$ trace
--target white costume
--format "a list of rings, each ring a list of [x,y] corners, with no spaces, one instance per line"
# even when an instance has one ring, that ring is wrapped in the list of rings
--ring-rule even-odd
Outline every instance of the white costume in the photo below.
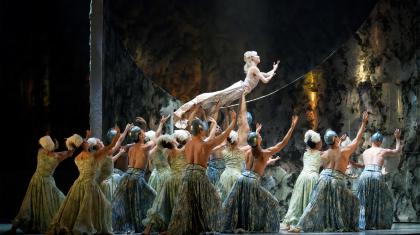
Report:
[[[174,112],[175,126],[179,128],[185,129],[187,123],[185,119],[181,120],[184,114],[190,110],[195,104],[200,104],[204,110],[209,111],[214,107],[219,100],[221,106],[225,106],[230,104],[236,100],[240,99],[244,91],[248,91],[246,92],[249,93],[258,85],[259,79],[249,74],[248,74],[244,81],[239,81],[226,88],[222,90],[213,92],[200,94],[190,101],[184,104]],[[244,54],[244,60],[252,56],[257,56],[257,53],[254,51],[249,51]]]

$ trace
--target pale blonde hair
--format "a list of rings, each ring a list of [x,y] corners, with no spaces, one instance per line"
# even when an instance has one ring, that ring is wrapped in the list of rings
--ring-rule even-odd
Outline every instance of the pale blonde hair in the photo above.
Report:
[[[251,65],[252,57],[258,56],[257,52],[255,51],[246,51],[244,54],[244,61],[245,63],[244,68],[244,72],[247,73],[249,68],[253,65]]]

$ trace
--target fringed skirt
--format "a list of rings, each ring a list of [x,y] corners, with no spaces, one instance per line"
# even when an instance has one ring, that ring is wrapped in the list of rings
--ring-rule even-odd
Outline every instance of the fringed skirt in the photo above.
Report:
[[[381,167],[377,165],[367,165],[361,175],[359,179],[357,190],[357,196],[360,201],[360,208],[359,229],[389,229],[392,227],[393,219],[393,199],[391,191],[386,184],[381,172]]]
[[[330,232],[337,231],[341,232],[348,231],[358,231],[359,207],[359,202],[357,197],[352,192],[352,191],[346,188],[346,176],[341,172],[331,169],[324,169],[321,173],[318,181],[312,193],[309,203],[305,209],[297,225],[297,227],[306,232]]]
[[[118,185],[122,177],[118,174],[114,173],[112,173],[112,175],[108,177],[108,178],[101,182],[100,186],[103,192],[109,201],[112,202],[112,199]]]
[[[43,176],[36,172],[32,177],[28,187],[26,193],[19,211],[13,222],[13,225],[21,229],[25,232],[30,232],[43,233],[47,232],[51,222],[54,216],[59,209],[65,197],[63,193],[56,187],[55,180],[51,175],[47,176]]]
[[[148,185],[154,189],[158,194],[164,182],[169,178],[170,174],[170,168],[169,166],[167,167],[162,167],[158,169],[154,168],[149,178]]]
[[[156,196],[156,192],[147,184],[144,178],[144,171],[139,169],[129,168],[122,178],[115,192],[112,204],[112,214],[113,228],[115,233],[138,233],[143,231],[144,227],[142,221],[146,216],[147,210],[151,207]]]
[[[172,213],[172,215],[168,230],[170,234],[176,235],[189,234],[197,234],[201,232],[209,232],[220,231],[221,225],[221,202],[217,192],[206,176],[206,168],[195,164],[189,164],[186,168],[179,192],[179,196]]]
[[[106,198],[93,176],[89,177],[85,176],[79,176],[70,189],[68,194],[53,221],[50,233],[55,234],[112,234],[111,207],[110,203]]]
[[[302,171],[296,181],[290,201],[287,213],[283,221],[283,223],[288,225],[295,226],[298,222],[304,210],[308,204],[312,191],[315,186],[317,182],[319,177],[319,173],[311,171]]]
[[[220,196],[222,201],[223,202],[226,198],[230,192],[233,186],[236,182],[241,176],[241,169],[232,168],[230,167],[226,167],[226,168],[221,175],[219,180],[216,185]]]
[[[154,200],[152,208],[148,210],[147,214],[147,218],[143,220],[143,225],[147,226],[147,225],[151,224],[154,230],[163,231],[167,230],[171,217],[173,208],[178,197],[179,193],[179,189],[181,184],[182,176],[181,172],[175,174],[171,174],[167,181],[163,185],[155,200]]]
[[[228,232],[236,232],[240,231],[253,232],[269,232],[278,233],[280,226],[280,207],[277,199],[269,192],[260,185],[260,177],[255,173],[251,171],[245,171],[234,185],[230,193],[223,204],[224,212],[225,216],[224,221],[223,231]]]
[[[224,159],[212,159],[208,161],[207,175],[210,181],[213,185],[216,185],[219,180],[221,175],[225,169],[225,163]]]

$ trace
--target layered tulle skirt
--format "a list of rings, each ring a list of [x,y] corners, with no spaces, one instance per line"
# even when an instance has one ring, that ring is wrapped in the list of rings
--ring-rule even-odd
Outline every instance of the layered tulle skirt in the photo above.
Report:
[[[51,175],[45,176],[36,172],[32,177],[28,187],[20,209],[17,215],[13,221],[13,225],[21,229],[25,232],[29,232],[46,233],[53,218],[59,209],[65,197],[63,193],[56,187],[55,180]]]

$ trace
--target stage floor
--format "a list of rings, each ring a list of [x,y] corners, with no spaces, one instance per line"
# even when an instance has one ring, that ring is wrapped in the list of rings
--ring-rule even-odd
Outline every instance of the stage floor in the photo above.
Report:
[[[380,235],[385,234],[420,234],[420,223],[394,223],[391,230],[369,230],[360,232],[356,232],[350,233],[352,232],[340,233],[303,233],[306,234],[313,234],[311,235],[318,234],[350,234],[376,234]],[[0,224],[0,234],[5,232],[9,230],[12,226],[9,224]],[[295,234],[293,233],[289,233],[286,231],[279,231],[281,232],[275,234]],[[252,233],[252,235],[257,235],[257,233]],[[264,235],[268,235],[266,232]],[[21,234],[23,233],[19,233],[17,234]],[[247,233],[243,233],[241,234],[245,234]]]

